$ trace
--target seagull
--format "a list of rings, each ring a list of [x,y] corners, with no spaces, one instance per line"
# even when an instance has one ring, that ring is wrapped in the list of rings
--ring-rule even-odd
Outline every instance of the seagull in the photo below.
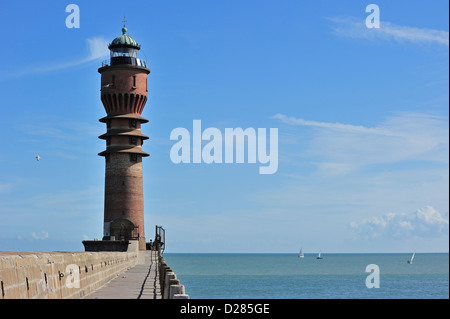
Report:
[[[108,83],[110,84],[107,84],[101,87],[103,88],[101,89],[106,88],[113,86],[113,83]]]
[[[40,156],[38,154],[36,157],[37,161],[39,161],[40,160]]]

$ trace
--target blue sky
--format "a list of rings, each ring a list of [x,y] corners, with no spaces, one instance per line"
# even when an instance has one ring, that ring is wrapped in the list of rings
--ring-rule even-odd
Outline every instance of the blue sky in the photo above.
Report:
[[[305,252],[423,252],[448,251],[449,241],[449,108],[449,25],[447,1],[275,1],[271,0],[209,1],[78,1],[70,2],[56,1],[1,1],[0,9],[3,34],[0,55],[0,87],[2,98],[0,169],[0,250],[37,251],[60,250],[83,250],[82,239],[102,238],[103,213],[104,159],[96,155],[105,148],[104,141],[96,138],[107,130],[98,119],[106,115],[100,100],[100,74],[96,71],[108,54],[106,45],[121,33],[123,16],[126,16],[128,32],[141,46],[140,57],[146,59],[151,71],[148,81],[149,99],[142,115],[151,121],[143,126],[143,133],[151,137],[142,148],[152,155],[144,160],[144,199],[146,236],[154,237],[154,224],[167,228],[167,252],[296,252],[302,247]],[[275,175],[259,175],[258,164],[174,164],[170,159],[171,131],[180,126],[192,131],[193,120],[201,119],[203,128],[278,128],[279,167]],[[367,29],[365,7],[372,2],[380,7],[381,29]],[[80,28],[67,29],[65,8],[71,2],[80,7]]]

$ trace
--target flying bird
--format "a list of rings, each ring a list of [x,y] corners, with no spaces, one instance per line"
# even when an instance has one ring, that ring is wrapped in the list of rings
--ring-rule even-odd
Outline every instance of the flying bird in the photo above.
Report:
[[[36,157],[37,161],[39,161],[40,160],[40,156],[38,154]]]

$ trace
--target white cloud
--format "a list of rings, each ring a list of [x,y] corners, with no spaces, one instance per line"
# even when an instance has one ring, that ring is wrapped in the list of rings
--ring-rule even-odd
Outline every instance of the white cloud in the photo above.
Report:
[[[35,239],[39,240],[43,240],[49,238],[49,233],[45,231],[43,231],[37,234],[34,232],[32,233],[32,237]]]
[[[383,135],[392,135],[393,133],[388,131],[377,128],[369,128],[362,126],[358,126],[346,124],[321,122],[306,120],[299,118],[289,117],[285,115],[281,114],[277,114],[271,117],[274,119],[277,119],[284,123],[288,124],[306,126],[316,127],[323,128],[332,129],[351,132],[358,133],[365,133]]]
[[[382,216],[367,218],[357,222],[350,222],[349,227],[359,238],[371,239],[384,237],[402,239],[414,236],[419,237],[438,237],[444,235],[448,235],[449,231],[449,220],[431,206],[426,206],[412,213],[388,213]]]
[[[423,43],[444,45],[449,46],[449,31],[435,30],[431,29],[397,25],[386,21],[381,20],[380,28],[367,28],[363,19],[347,18],[331,18],[330,20],[334,22],[333,30],[336,35],[347,37],[368,39],[373,40],[377,39],[384,40],[391,40],[399,42],[407,42],[419,44]]]
[[[1,74],[0,79],[6,79],[12,77],[18,77],[31,74],[36,74],[65,69],[84,64],[101,58],[105,58],[109,53],[108,47],[108,41],[101,37],[94,37],[86,39],[88,51],[88,55],[84,58],[63,63],[56,64],[44,66],[34,67],[28,67],[22,71],[16,71],[10,74]]]
[[[86,60],[87,61],[95,60],[101,58],[105,57],[110,54],[109,53],[108,46],[108,42],[105,38],[101,37],[92,37],[94,38],[89,38],[86,40],[88,47],[89,53],[90,53]]]
[[[368,127],[356,125],[310,121],[281,114],[275,114],[273,118],[290,125],[302,127],[312,127],[316,129],[313,136],[303,154],[312,158],[319,169],[323,169],[324,172],[345,174],[357,168],[372,164],[390,164],[408,160],[417,161],[425,161],[448,164],[449,143],[448,132],[449,134],[448,118],[414,113],[401,113],[388,118],[374,127]]]
[[[63,69],[80,65],[84,64],[91,61],[99,59],[103,57],[106,57],[109,53],[107,46],[108,46],[108,42],[106,39],[99,37],[95,37],[86,39],[89,55],[82,59],[69,62],[61,64],[57,64],[40,68],[30,70],[30,73],[39,73]]]

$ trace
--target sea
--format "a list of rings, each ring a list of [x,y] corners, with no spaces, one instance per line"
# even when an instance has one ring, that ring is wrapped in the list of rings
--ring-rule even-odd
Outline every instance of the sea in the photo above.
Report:
[[[449,253],[416,253],[412,264],[407,263],[412,254],[394,253],[372,253],[368,254],[358,253],[322,253],[323,259],[317,259],[317,254],[305,254],[304,258],[298,258],[298,254],[263,254],[167,253],[162,254],[168,265],[172,268],[191,299],[449,299]]]

